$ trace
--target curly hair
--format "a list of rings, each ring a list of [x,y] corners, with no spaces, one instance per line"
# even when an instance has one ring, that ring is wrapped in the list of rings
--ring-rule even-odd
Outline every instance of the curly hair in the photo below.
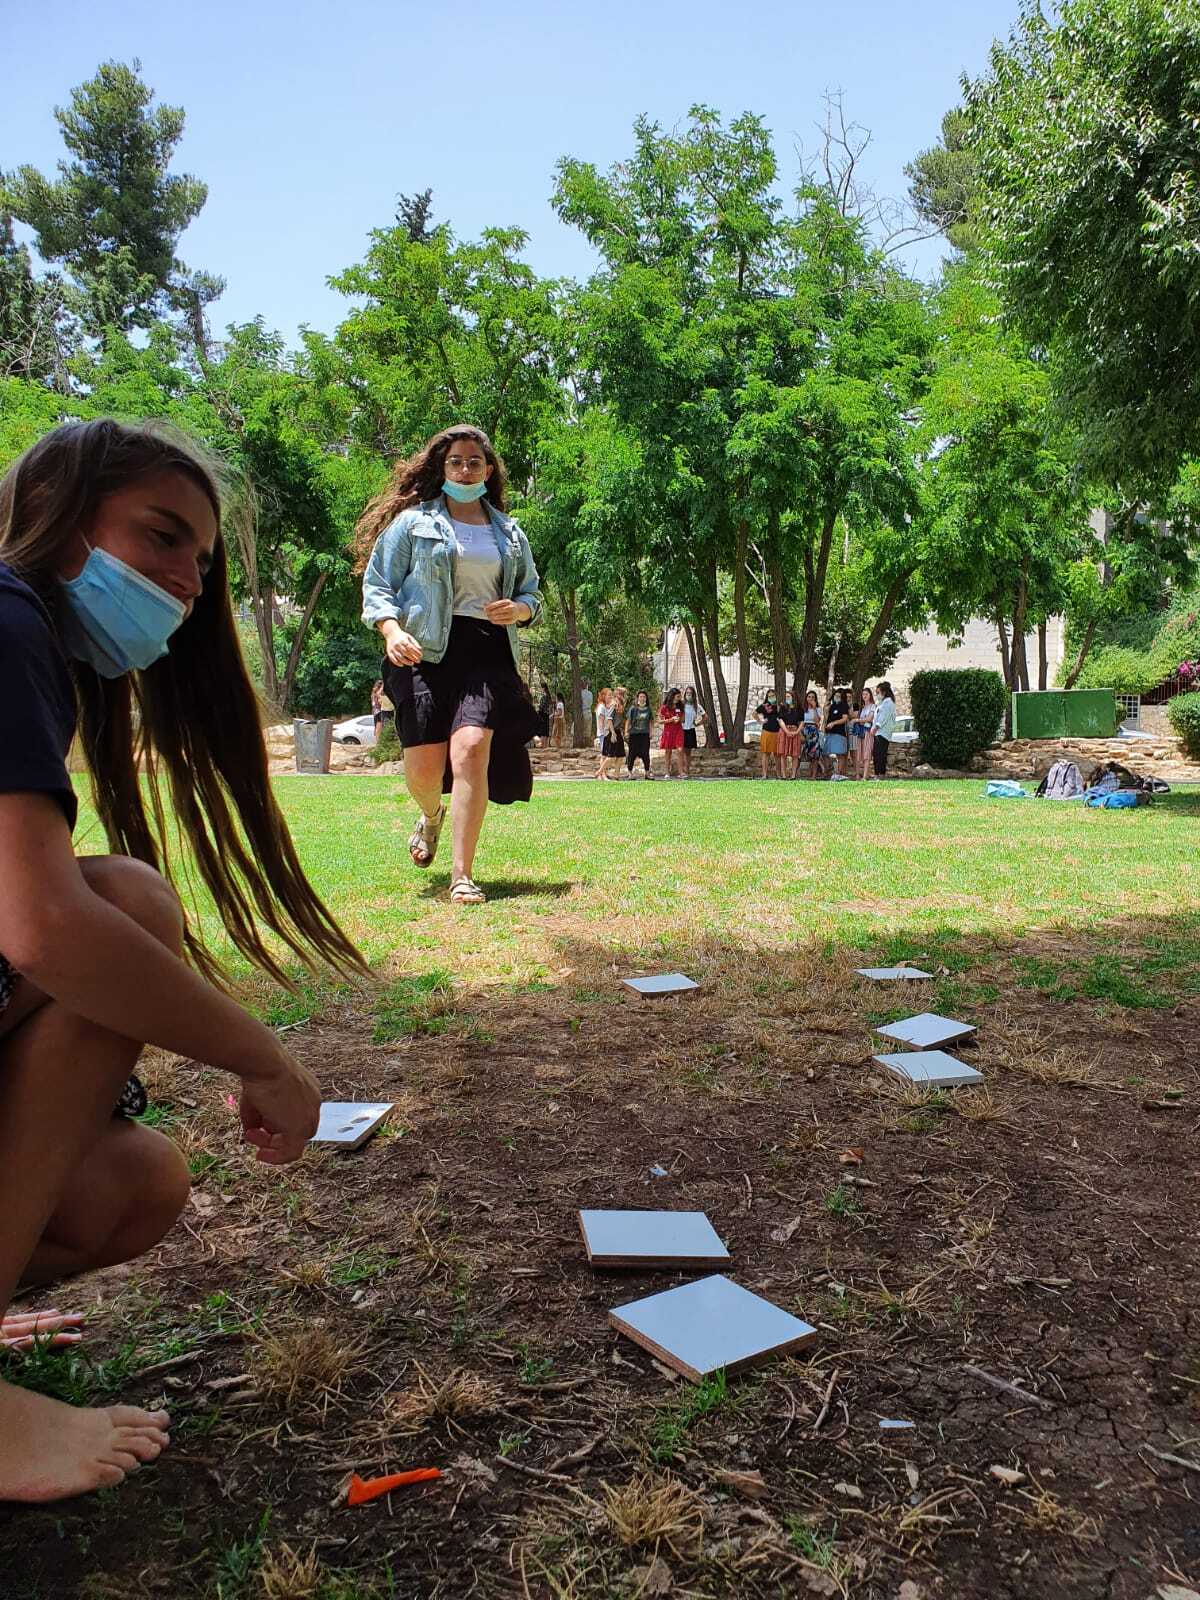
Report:
[[[504,465],[484,430],[469,424],[455,424],[434,435],[416,453],[396,463],[383,491],[369,502],[355,527],[354,544],[357,572],[365,569],[376,541],[385,528],[404,510],[441,496],[445,477],[444,462],[450,447],[456,441],[469,439],[481,445],[490,469],[486,499],[493,508],[505,512],[507,479]]]

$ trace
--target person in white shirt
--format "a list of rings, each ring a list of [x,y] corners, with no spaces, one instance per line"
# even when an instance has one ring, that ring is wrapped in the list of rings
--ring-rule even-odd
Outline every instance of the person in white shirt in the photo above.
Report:
[[[874,736],[872,754],[874,779],[883,779],[886,775],[889,743],[896,726],[897,712],[892,688],[889,682],[883,680],[878,684],[873,731]]]
[[[859,693],[859,704],[851,726],[852,741],[855,753],[856,770],[855,775],[859,780],[866,780],[873,757],[874,722],[877,709],[873,692],[868,686],[864,686]]]
[[[595,776],[597,780],[604,780],[608,775],[607,771],[608,759],[605,753],[606,747],[612,728],[612,691],[606,687],[599,691],[595,709],[596,747],[600,754],[600,760]]]
[[[591,724],[594,699],[588,680],[584,679],[581,684],[581,705],[583,724],[585,728]]]
[[[697,730],[705,719],[705,714],[698,704],[695,689],[689,685],[683,690],[683,721],[682,776],[690,779],[691,752],[697,748]]]

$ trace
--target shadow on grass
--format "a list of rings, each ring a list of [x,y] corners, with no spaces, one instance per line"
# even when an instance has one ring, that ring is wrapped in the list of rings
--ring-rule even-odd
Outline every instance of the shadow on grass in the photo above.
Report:
[[[493,901],[524,897],[546,897],[561,898],[570,895],[578,885],[571,880],[553,881],[519,878],[493,878],[488,876],[482,885],[489,901]],[[422,899],[440,898],[448,894],[451,878],[444,874],[427,881],[420,893]]]

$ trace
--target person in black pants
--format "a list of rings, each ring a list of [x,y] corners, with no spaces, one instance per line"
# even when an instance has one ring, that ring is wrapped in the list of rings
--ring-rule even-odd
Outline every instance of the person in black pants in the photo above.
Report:
[[[629,709],[626,720],[627,768],[631,778],[636,760],[642,760],[645,780],[650,780],[650,733],[653,716],[647,691],[639,690],[635,702]]]
[[[895,728],[897,714],[893,691],[889,682],[883,681],[877,685],[873,748],[873,776],[880,779],[886,777],[890,740]]]

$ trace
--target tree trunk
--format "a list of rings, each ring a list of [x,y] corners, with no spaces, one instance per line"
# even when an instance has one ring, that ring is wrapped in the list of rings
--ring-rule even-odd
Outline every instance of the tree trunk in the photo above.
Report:
[[[828,705],[832,697],[834,688],[837,681],[836,675],[840,644],[839,640],[835,639],[830,657],[825,688],[825,704]]]
[[[290,707],[294,682],[304,641],[319,599],[330,574],[325,570],[319,574],[311,590],[291,645],[282,680],[278,688],[280,710],[287,711]]]
[[[915,569],[910,567],[900,574],[888,589],[875,622],[856,661],[853,671],[852,692],[855,704],[867,678],[870,661],[889,626],[896,607],[902,597]]]
[[[811,678],[816,637],[823,600],[830,549],[838,512],[832,508],[827,510],[819,533],[815,555],[811,542],[805,549],[803,559],[805,582],[804,615],[796,661],[796,675],[800,695],[804,693]]]
[[[1074,664],[1063,683],[1063,688],[1068,690],[1073,688],[1082,670],[1089,652],[1097,625],[1097,619],[1093,618],[1087,624],[1077,657]]]
[[[1002,666],[1002,674],[1006,688],[1012,689],[1012,676],[1011,657],[1006,623],[1003,615],[998,613],[995,620],[997,625]]]
[[[720,723],[712,686],[704,644],[702,619],[697,616],[694,627],[685,619],[682,623],[689,648],[699,697],[705,714],[707,727],[712,730],[714,744],[720,727]]]
[[[1002,671],[1005,687],[1009,691],[1006,697],[1004,725],[1006,737],[1011,738],[1012,732],[1011,692],[1012,688],[1012,662],[1008,636],[1004,616],[998,612],[996,617],[1002,665]]]
[[[1039,690],[1044,691],[1048,688],[1048,619],[1042,619],[1038,625],[1038,682]]]
[[[715,580],[714,576],[713,597],[710,613],[705,620],[704,632],[708,638],[708,649],[711,657],[713,681],[718,701],[720,714],[720,727],[723,731],[726,745],[731,748],[740,748],[743,742],[743,727],[734,724],[727,687],[720,658],[718,617],[715,595]]]
[[[1028,591],[1026,574],[1023,568],[1018,583],[1013,614],[1011,644],[1011,667],[1014,689],[1024,692],[1029,690],[1029,676],[1025,637],[1027,622]]]
[[[780,704],[783,703],[786,687],[789,639],[784,599],[784,579],[781,560],[773,541],[771,558],[767,564],[767,598],[771,626],[773,654],[774,685]]]
[[[745,722],[749,694],[750,654],[745,612],[746,567],[749,539],[748,525],[743,519],[737,526],[734,568],[734,612],[735,632],[739,661],[739,680],[736,713],[736,726],[740,734]]]
[[[577,599],[575,590],[563,588],[558,591],[565,622],[566,645],[570,669],[570,711],[573,733],[572,744],[577,748],[584,748],[590,741],[590,730],[584,726],[582,699],[582,687],[579,661]]]

